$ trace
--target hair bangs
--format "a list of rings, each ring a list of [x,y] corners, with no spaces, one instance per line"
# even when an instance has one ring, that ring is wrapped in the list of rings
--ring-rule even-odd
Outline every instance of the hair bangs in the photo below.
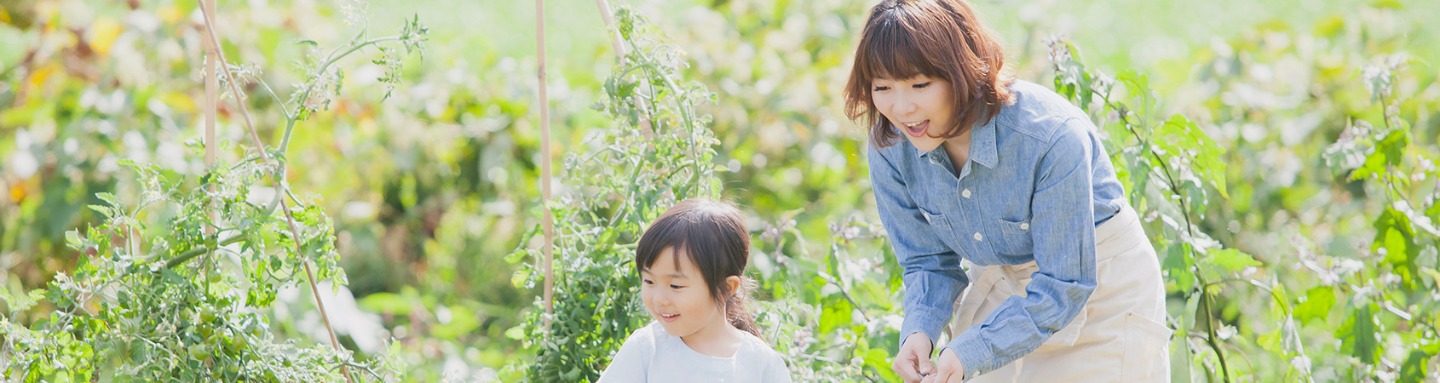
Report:
[[[915,33],[915,28],[903,25],[906,20],[900,15],[891,15],[880,19],[869,38],[862,42],[861,76],[870,80],[879,79],[903,80],[923,75],[944,78],[943,72],[929,60],[930,55],[923,51]],[[897,8],[893,13],[903,13],[904,11]]]

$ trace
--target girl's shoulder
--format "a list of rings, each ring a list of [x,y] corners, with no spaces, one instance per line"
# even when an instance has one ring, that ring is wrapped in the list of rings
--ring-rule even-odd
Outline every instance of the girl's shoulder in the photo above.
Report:
[[[744,363],[757,369],[762,376],[760,381],[768,383],[786,383],[791,381],[789,370],[785,358],[777,351],[762,339],[752,336],[747,336],[746,346],[742,352],[746,359]]]
[[[745,339],[745,344],[742,349],[743,353],[751,357],[769,362],[779,362],[782,367],[784,364],[784,357],[769,344],[763,340],[753,335],[746,334]]]
[[[652,322],[631,333],[624,343],[626,345],[632,345],[634,347],[647,352],[652,352],[658,348],[657,346],[665,341],[665,337],[671,336],[663,330],[657,322]]]

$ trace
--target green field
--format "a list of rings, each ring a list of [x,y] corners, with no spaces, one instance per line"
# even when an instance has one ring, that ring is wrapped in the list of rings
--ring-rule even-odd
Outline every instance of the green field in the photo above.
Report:
[[[194,3],[169,0],[126,2],[19,0],[0,3],[0,261],[0,375],[15,381],[297,381],[418,381],[587,381],[596,377],[628,333],[646,322],[629,259],[640,229],[677,198],[714,195],[740,204],[752,232],[758,320],[799,381],[898,381],[889,369],[901,317],[899,271],[880,227],[870,190],[863,129],[845,118],[840,94],[869,1],[829,0],[612,1],[640,18],[624,43],[637,54],[620,64],[595,2],[575,0],[545,2],[552,152],[542,153],[536,70],[535,3],[523,1],[221,2],[218,34],[230,62],[244,65],[245,106],[273,161],[260,161],[234,98],[221,101],[217,166],[206,165],[203,153],[202,19]],[[1055,88],[1091,113],[1167,273],[1173,381],[1431,382],[1439,375],[1440,175],[1440,47],[1440,1],[1209,2],[993,0],[974,5],[1005,42],[1014,76]],[[549,332],[543,330],[541,157],[555,160],[557,312]],[[400,41],[382,40],[321,69],[326,54],[369,40],[414,32],[427,27],[422,55]],[[335,353],[311,293],[307,269],[314,273],[342,353]],[[1051,61],[1069,43],[1071,61]],[[293,230],[278,203],[283,200],[297,224]]]

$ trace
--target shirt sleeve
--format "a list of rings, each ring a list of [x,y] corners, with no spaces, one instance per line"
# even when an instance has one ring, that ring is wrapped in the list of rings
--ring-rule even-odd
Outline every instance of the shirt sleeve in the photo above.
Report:
[[[648,325],[634,332],[625,342],[598,379],[596,383],[616,383],[645,382],[647,377],[648,364],[655,351],[655,342]]]
[[[910,196],[900,171],[872,142],[869,146],[869,162],[873,191],[881,220],[899,264],[903,268],[904,302],[904,319],[901,326],[900,338],[901,346],[908,336],[921,331],[935,344],[943,327],[950,321],[956,300],[969,282],[960,264],[959,256],[941,241],[939,235],[930,224],[928,217],[937,212],[925,212]]]
[[[1071,119],[1049,138],[1049,147],[1036,167],[1036,186],[1032,201],[1031,235],[1034,243],[1034,256],[1038,269],[1027,286],[1025,297],[1012,297],[999,305],[986,321],[958,335],[948,345],[965,367],[967,376],[973,376],[997,369],[1033,351],[1072,320],[1081,310],[1096,287],[1095,272],[1096,247],[1094,233],[1092,186],[1093,153],[1099,144],[1090,130],[1089,120]]]
[[[779,353],[772,351],[768,352],[769,359],[764,376],[764,383],[791,383],[791,379],[790,372],[784,360]]]

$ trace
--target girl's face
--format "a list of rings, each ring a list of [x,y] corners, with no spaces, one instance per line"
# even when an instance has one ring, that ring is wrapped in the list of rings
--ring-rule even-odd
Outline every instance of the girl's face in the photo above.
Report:
[[[872,100],[879,112],[890,122],[895,125],[908,140],[919,150],[928,152],[941,145],[945,140],[944,136],[950,128],[954,102],[950,84],[941,79],[920,75],[912,78],[900,80],[878,78],[872,81],[871,87]]]
[[[642,285],[641,297],[644,304],[652,317],[659,321],[669,334],[685,339],[698,335],[706,337],[716,331],[723,331],[728,324],[723,306],[712,297],[708,286],[696,265],[684,254],[676,252],[674,246],[665,248],[650,267],[641,271]]]

